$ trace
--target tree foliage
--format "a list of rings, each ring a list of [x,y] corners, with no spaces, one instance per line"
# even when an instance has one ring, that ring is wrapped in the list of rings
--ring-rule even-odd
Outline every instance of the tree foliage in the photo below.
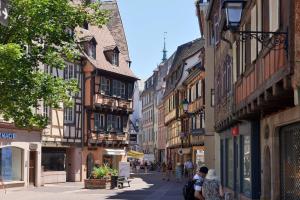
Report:
[[[43,101],[45,105],[54,108],[58,108],[62,102],[64,106],[71,106],[73,102],[70,95],[78,92],[77,82],[74,80],[66,81],[59,77],[55,77],[43,72],[40,68],[43,63],[54,69],[64,69],[66,60],[73,62],[74,61],[80,59],[80,47],[74,35],[66,30],[73,30],[77,27],[87,23],[100,26],[106,23],[108,19],[108,15],[107,11],[100,9],[100,3],[92,3],[78,2],[67,0],[9,0],[9,27],[0,26],[0,112],[6,120],[13,120],[18,127],[37,127],[42,128],[47,125],[47,118],[33,111],[39,107],[39,101]]]

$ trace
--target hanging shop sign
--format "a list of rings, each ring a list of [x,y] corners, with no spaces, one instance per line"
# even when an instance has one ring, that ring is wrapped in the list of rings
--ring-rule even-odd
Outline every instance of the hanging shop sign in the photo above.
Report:
[[[9,140],[11,140],[16,139],[16,134],[14,133],[1,133],[0,131],[0,139]]]
[[[232,136],[236,137],[237,136],[239,135],[239,127],[237,126],[233,127],[231,130]]]

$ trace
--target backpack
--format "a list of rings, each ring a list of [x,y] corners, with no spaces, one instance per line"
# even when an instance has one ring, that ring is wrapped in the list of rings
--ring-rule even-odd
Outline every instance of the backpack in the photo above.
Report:
[[[195,200],[194,194],[195,192],[194,185],[196,181],[197,180],[191,180],[189,181],[184,185],[183,190],[183,195],[185,200]]]

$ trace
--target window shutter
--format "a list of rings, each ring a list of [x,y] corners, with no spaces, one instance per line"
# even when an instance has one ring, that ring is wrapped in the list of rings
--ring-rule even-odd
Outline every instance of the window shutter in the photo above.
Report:
[[[262,31],[262,0],[257,0],[257,31]],[[260,52],[262,48],[262,45],[259,41],[258,43],[258,52]]]
[[[257,29],[257,25],[256,12],[256,6],[254,6],[251,11],[251,30],[254,31]],[[257,47],[257,40],[253,39],[251,41],[251,61],[252,63],[255,59],[256,61],[257,55],[257,51],[256,53]]]
[[[279,0],[269,0],[269,8],[270,6],[269,19],[270,31],[273,32],[277,31],[279,28]]]
[[[202,86],[203,88],[202,83],[203,80],[200,80],[199,82],[198,89],[198,93],[201,98],[202,96]]]
[[[237,45],[235,41],[232,46],[233,48],[233,82],[235,83],[237,79]]]
[[[110,131],[111,129],[112,127],[113,129],[112,120],[112,116],[113,115],[109,114],[107,116],[107,130]]]

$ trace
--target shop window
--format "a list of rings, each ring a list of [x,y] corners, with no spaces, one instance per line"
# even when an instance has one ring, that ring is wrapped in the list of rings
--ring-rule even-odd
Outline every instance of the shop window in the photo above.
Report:
[[[63,151],[59,151],[56,149],[52,151],[43,151],[42,154],[42,166],[44,167],[44,171],[65,171],[65,165],[66,153]]]
[[[22,167],[23,165],[23,150],[19,148],[15,147],[2,147],[4,148],[0,148],[0,177],[2,177],[3,181],[8,181],[6,182],[13,181],[22,181],[23,173]]]
[[[242,176],[242,192],[248,196],[251,197],[251,137],[249,136],[242,136]]]

